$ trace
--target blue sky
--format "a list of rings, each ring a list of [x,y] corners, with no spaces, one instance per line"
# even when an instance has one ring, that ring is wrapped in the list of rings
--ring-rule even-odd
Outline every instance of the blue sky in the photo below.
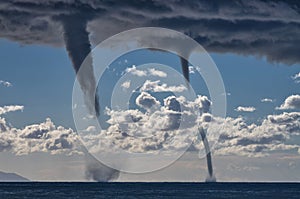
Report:
[[[29,123],[40,122],[49,116],[56,124],[74,128],[71,105],[72,92],[75,75],[72,65],[64,48],[35,45],[21,45],[17,43],[2,39],[0,47],[2,56],[1,63],[1,79],[12,83],[13,87],[7,88],[1,85],[1,105],[19,104],[25,106],[23,113],[12,113],[5,116],[17,127],[24,126]],[[214,53],[210,54],[221,73],[227,93],[231,93],[227,96],[227,115],[231,117],[237,117],[242,114],[249,122],[258,122],[267,115],[282,112],[274,108],[281,105],[286,97],[300,92],[299,85],[291,77],[298,73],[300,65],[297,64],[290,66],[278,63],[272,63],[268,62],[263,58],[251,56],[243,56],[232,54],[218,54]],[[180,61],[174,54],[149,51],[141,51],[122,56],[111,65],[123,68],[150,62],[157,62],[168,65],[179,71],[180,71]],[[244,113],[233,111],[237,106],[252,106],[256,108],[256,111],[249,113]],[[113,85],[110,81],[114,75],[112,71],[103,77],[108,79],[103,79],[104,85]],[[197,85],[195,88],[197,94],[208,95],[207,90],[202,85],[202,89]],[[195,84],[197,79],[196,75],[191,74],[191,82]],[[261,102],[265,97],[274,100],[274,102]],[[103,89],[111,89],[111,87],[104,86]],[[100,96],[104,99],[109,96]]]
[[[278,113],[274,108],[278,106],[289,96],[300,92],[299,84],[297,85],[291,77],[299,72],[299,65],[289,66],[277,63],[269,63],[263,58],[248,56],[240,56],[229,54],[213,54],[212,57],[217,65],[222,75],[227,92],[232,93],[228,98],[228,115],[231,116],[236,117],[241,113],[238,113],[233,110],[238,106],[252,106],[257,109],[255,112],[244,115],[253,122],[259,120],[269,114]],[[273,99],[274,103],[262,103],[261,100],[265,98]]]
[[[11,105],[23,105],[25,109],[21,112],[13,112],[3,115],[11,125],[17,128],[23,128],[28,125],[44,122],[49,117],[56,126],[61,125],[67,128],[75,129],[72,114],[72,92],[75,76],[70,60],[64,48],[38,45],[21,45],[17,43],[2,39],[0,49],[2,55],[0,80],[11,82],[12,87],[0,86],[0,106]],[[291,112],[294,110],[276,110],[275,108],[280,106],[289,95],[300,93],[299,86],[291,77],[300,72],[300,65],[291,66],[275,63],[271,63],[260,57],[227,54],[210,53],[222,76],[227,93],[227,116],[232,118],[243,117],[248,124],[253,123],[260,124],[268,115],[279,114],[286,111]],[[225,160],[225,156],[218,156],[214,157],[218,179],[225,181],[249,181],[280,180],[289,181],[300,180],[297,176],[299,159],[291,158],[288,163],[283,162],[289,155],[275,154],[263,160],[259,158],[248,158],[236,156],[230,156]],[[19,156],[12,155],[6,152],[1,153],[0,160],[7,162],[0,169],[7,171],[14,171],[36,180],[83,180],[84,160],[82,156],[46,155],[41,152]],[[149,62],[156,62],[171,66],[181,72],[179,59],[175,54],[150,51],[139,51],[122,56],[111,65],[101,80],[99,86],[101,92],[108,94],[111,87],[106,85],[112,85],[119,78],[121,73],[115,74],[114,67],[123,69]],[[205,171],[203,158],[198,166],[199,160],[192,155],[185,155],[182,159],[173,165],[153,174],[137,175],[124,174],[118,179],[122,181],[151,180],[185,180],[189,181],[200,179],[192,173],[202,171],[201,175],[205,178]],[[199,75],[191,74],[191,83],[197,94],[208,95],[208,91]],[[257,109],[253,112],[240,112],[234,111],[239,106],[252,106]],[[99,95],[101,104],[109,103],[109,96],[103,96]],[[286,143],[298,144],[300,139],[297,135]],[[191,164],[196,165],[187,173],[185,164]],[[44,164],[31,165],[36,160],[42,160]],[[265,98],[273,99],[273,102],[260,102]],[[26,168],[18,167],[19,164],[25,164]],[[273,175],[281,169],[281,175]],[[268,170],[275,164],[280,165]],[[31,172],[33,167],[38,173]],[[183,172],[173,172],[179,169]],[[290,153],[292,158],[294,153]]]
[[[47,117],[51,117],[56,122],[62,125],[73,126],[71,107],[72,90],[75,76],[73,69],[66,52],[64,48],[59,48],[46,46],[32,45],[23,45],[5,40],[1,40],[1,52],[2,56],[1,63],[1,79],[12,83],[12,87],[8,88],[1,86],[1,105],[19,104],[26,106],[22,114],[8,114],[7,117],[12,123],[18,127],[31,123],[43,121]]]

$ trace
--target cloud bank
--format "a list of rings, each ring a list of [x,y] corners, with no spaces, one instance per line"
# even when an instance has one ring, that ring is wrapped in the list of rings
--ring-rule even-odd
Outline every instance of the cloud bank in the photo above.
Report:
[[[269,61],[280,62],[290,64],[299,63],[300,59],[298,55],[300,48],[299,42],[300,20],[299,14],[300,3],[296,1],[257,1],[236,0],[225,3],[219,0],[209,1],[187,1],[183,0],[159,1],[117,1],[111,0],[107,1],[79,0],[50,0],[44,1],[24,0],[9,0],[0,3],[0,37],[27,44],[46,44],[58,46],[64,45],[64,39],[63,32],[67,30],[65,24],[72,24],[79,19],[84,20],[87,25],[86,29],[90,34],[91,40],[96,44],[108,37],[127,29],[148,26],[156,26],[174,29],[190,35],[211,52],[229,52],[247,55],[265,56]],[[73,27],[72,32],[77,31],[78,27]],[[68,30],[65,34],[71,34]]]
[[[208,130],[207,137],[210,142],[214,143],[213,148],[213,153],[220,155],[229,155],[252,156],[260,157],[279,152],[299,153],[300,149],[300,144],[290,142],[291,136],[300,136],[300,112],[286,112],[275,115],[269,115],[259,124],[247,124],[243,118],[221,118],[215,117],[209,113],[212,102],[205,96],[199,96],[191,102],[183,97],[168,96],[164,99],[162,104],[153,96],[149,93],[141,92],[135,101],[139,106],[147,110],[146,113],[136,109],[123,111],[106,109],[110,118],[108,121],[110,128],[97,133],[95,127],[90,126],[84,131],[93,133],[88,135],[86,145],[94,152],[103,152],[107,151],[111,152],[123,150],[133,153],[158,153],[159,151],[176,152],[186,149],[191,142],[194,145],[188,149],[191,151],[203,150],[203,145],[196,133],[200,125]],[[24,155],[36,152],[45,152],[53,154],[85,154],[77,135],[72,129],[68,129],[61,126],[55,126],[49,117],[45,122],[29,125],[21,129],[15,128],[6,122],[5,118],[0,117],[0,151],[8,151],[17,155]],[[90,164],[87,164],[87,178],[92,179],[97,179],[103,175],[112,179],[118,176],[118,172],[114,170],[110,170],[105,166],[90,159]],[[0,109],[2,115],[14,111],[22,110],[23,106],[7,106]],[[108,176],[104,173],[108,169]],[[153,105],[157,108],[152,109]]]
[[[9,152],[18,155],[26,155],[31,153],[42,152],[54,155],[58,154],[71,155],[80,155],[85,156],[86,164],[86,169],[85,174],[87,180],[101,181],[105,181],[105,182],[117,179],[119,175],[119,171],[108,167],[100,162],[90,155],[82,145],[76,132],[69,128],[68,129],[61,126],[55,126],[51,119],[47,118],[45,122],[37,124],[28,125],[21,129],[15,128],[5,120],[5,118],[0,117],[0,152]],[[23,110],[23,106],[16,106],[12,105],[10,106],[0,107],[0,116],[9,112]],[[89,131],[96,130],[91,126],[85,130]]]
[[[142,91],[136,99],[136,104],[141,108],[146,110],[146,112],[137,109],[121,110],[115,110],[107,109],[107,115],[111,118],[107,121],[110,125],[107,130],[101,130],[98,135],[93,133],[87,134],[84,138],[87,148],[91,148],[93,154],[94,153],[107,151],[116,152],[124,150],[130,153],[157,153],[161,150],[165,152],[172,152],[176,153],[184,149],[190,145],[196,137],[192,136],[194,132],[198,132],[198,125],[199,121],[204,119],[200,115],[208,112],[211,104],[210,100],[205,96],[199,96],[193,101],[189,101],[182,96],[178,97],[173,96],[169,96],[163,99],[163,105],[153,96],[149,93]],[[207,115],[205,120],[209,120]]]
[[[270,115],[265,118],[260,125],[252,124],[248,124],[241,118],[227,118],[224,120],[222,119],[218,121],[218,119],[215,120],[216,123],[223,123],[224,125],[221,133],[216,144],[215,153],[221,155],[229,155],[231,154],[243,156],[264,156],[269,154],[273,152],[294,151],[294,153],[298,153],[300,148],[299,144],[287,144],[286,141],[288,141],[292,135],[299,135],[300,129],[300,112],[292,112],[290,113],[284,113],[277,115]]]
[[[0,107],[0,152],[4,151],[8,151],[13,153],[17,155],[24,155],[35,152],[48,152],[52,154],[57,154],[61,153],[70,154],[83,154],[79,144],[77,135],[71,128],[67,129],[61,126],[56,127],[53,123],[50,118],[47,118],[46,121],[39,124],[34,124],[26,126],[22,129],[14,128],[11,124],[7,123],[5,118],[1,116],[5,114],[11,112],[19,111],[24,109],[24,106],[16,105],[10,105],[8,106]]]
[[[0,118],[0,151],[8,151],[13,153],[17,155],[25,155],[30,153],[39,152],[46,152],[52,154],[65,154],[69,155],[76,154],[83,154],[79,144],[77,134],[71,129],[67,129],[61,126],[56,127],[53,123],[50,118],[47,118],[46,121],[39,124],[35,124],[29,125],[21,129],[14,128],[7,124],[6,120],[4,118]]]
[[[199,96],[193,101],[189,101],[182,97],[169,96],[164,99],[164,103],[159,108],[151,109],[151,111],[142,112],[138,110],[128,110],[124,111],[107,109],[107,113],[110,118],[109,122],[111,126],[107,130],[103,130],[97,135],[87,137],[87,142],[95,153],[106,150],[115,151],[123,150],[132,153],[152,153],[171,152],[175,153],[186,149],[190,143],[194,144],[188,150],[193,151],[204,150],[202,141],[197,134],[198,127],[201,126],[208,130],[207,133],[208,140],[213,144],[213,153],[220,155],[234,155],[254,157],[261,157],[278,152],[299,153],[300,149],[300,144],[290,144],[290,137],[300,135],[300,112],[283,113],[276,115],[268,115],[260,124],[247,124],[243,118],[221,118],[215,117],[209,113],[211,103],[206,96]],[[141,107],[148,109],[159,104],[155,97],[148,93],[141,93],[137,101]]]

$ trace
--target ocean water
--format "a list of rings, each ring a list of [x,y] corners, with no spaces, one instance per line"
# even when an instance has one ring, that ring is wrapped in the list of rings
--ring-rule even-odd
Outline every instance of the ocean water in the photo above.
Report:
[[[66,183],[31,182],[29,183],[0,183],[0,199],[21,198],[41,198],[45,199],[70,198],[142,198],[272,198],[300,198],[300,183],[83,183],[78,183],[74,182]]]

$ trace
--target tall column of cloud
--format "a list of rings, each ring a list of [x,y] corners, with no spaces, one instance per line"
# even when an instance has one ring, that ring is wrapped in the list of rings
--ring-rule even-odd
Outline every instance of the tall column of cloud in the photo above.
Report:
[[[215,182],[216,180],[216,179],[213,173],[212,159],[211,154],[209,143],[207,139],[206,134],[203,128],[204,127],[200,127],[198,130],[200,135],[205,148],[207,164],[208,173],[209,175],[207,179],[206,178],[206,182]]]
[[[91,45],[89,39],[89,34],[86,29],[87,24],[88,20],[88,17],[79,15],[75,15],[65,16],[64,15],[56,18],[62,23],[64,30],[64,35],[63,33],[66,48],[68,52],[70,59],[72,60],[73,66],[77,75],[77,78],[85,97],[86,104],[91,114],[95,113],[99,117],[100,109],[99,102],[97,93],[94,93],[96,89],[96,81],[94,76],[93,63],[92,56],[88,54],[91,52]],[[81,65],[85,59],[85,66],[81,68]]]
[[[98,117],[100,113],[100,108],[97,91],[95,94],[96,86],[96,81],[94,75],[92,55],[88,56],[91,51],[91,47],[89,39],[89,34],[86,29],[88,19],[79,15],[71,16],[65,17],[60,17],[64,28],[64,37],[66,48],[73,63],[73,66],[76,72],[78,81],[85,96],[86,103],[89,110],[91,114],[95,113]],[[85,173],[87,179],[91,179],[97,181],[109,181],[118,178],[120,172],[105,165],[104,165],[93,157],[88,151],[85,152],[86,164],[86,169]],[[84,67],[80,68],[80,67],[85,59],[85,63]]]
[[[62,22],[64,30],[64,37],[65,45],[74,68],[77,75],[77,78],[85,97],[85,100],[87,107],[92,115],[96,114],[98,117],[100,113],[100,108],[98,96],[96,89],[97,86],[94,74],[92,57],[90,53],[91,51],[91,45],[89,39],[89,34],[86,29],[87,23],[90,17],[79,15],[72,15],[68,16],[61,16],[56,19]],[[104,165],[93,157],[88,151],[85,151],[86,167],[85,175],[87,179],[91,179],[97,181],[109,181],[118,178],[120,172]],[[81,66],[83,62],[85,63],[84,67]]]

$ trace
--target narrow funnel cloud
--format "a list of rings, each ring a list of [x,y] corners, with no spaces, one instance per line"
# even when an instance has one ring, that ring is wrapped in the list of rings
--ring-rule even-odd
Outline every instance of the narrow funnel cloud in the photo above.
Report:
[[[207,164],[208,171],[208,175],[209,175],[206,180],[206,182],[216,182],[216,179],[213,173],[213,169],[212,162],[211,154],[209,144],[207,139],[206,134],[203,128],[201,126],[199,129],[199,132],[205,148]]]
[[[185,58],[188,58],[190,55],[192,51],[192,49],[183,49],[185,50],[180,49],[176,49],[174,50],[178,52],[177,53],[181,52],[182,54],[184,51],[185,57],[181,57],[181,56],[177,54],[178,55],[180,59],[182,72],[185,79],[187,83],[190,83],[189,71],[188,60]],[[148,49],[154,51],[167,52],[169,51],[165,51],[160,49],[152,48],[148,48]]]
[[[188,61],[185,59],[181,57],[180,59],[181,61],[182,72],[187,82],[189,82],[190,81],[189,76],[189,72]]]
[[[91,47],[89,39],[89,35],[86,29],[87,21],[88,19],[81,16],[75,16],[65,16],[58,19],[62,22],[64,30],[64,37],[66,48],[68,52],[70,59],[72,60],[73,66],[77,75],[77,78],[85,97],[85,102],[90,113],[93,115],[99,116],[100,110],[99,102],[97,93],[95,93],[96,89],[96,83],[94,75],[93,64],[92,56],[88,56],[91,51]],[[86,170],[85,174],[87,179],[90,180],[105,182],[117,179],[119,175],[119,171],[111,168],[103,164],[97,160],[86,150]],[[80,68],[84,60],[85,60],[85,66],[82,68]],[[79,74],[79,70],[84,70],[82,71]]]
[[[91,51],[91,47],[89,39],[89,34],[86,29],[88,19],[81,16],[74,15],[70,16],[64,16],[59,18],[63,25],[64,31],[64,37],[65,45],[74,68],[77,75],[77,78],[85,97],[85,101],[90,113],[94,115],[99,116],[100,109],[98,97],[97,93],[94,93],[96,89],[96,83],[94,75],[93,64],[92,56],[88,56]],[[85,59],[85,66],[81,69],[79,68]],[[79,73],[79,69],[84,70]]]

